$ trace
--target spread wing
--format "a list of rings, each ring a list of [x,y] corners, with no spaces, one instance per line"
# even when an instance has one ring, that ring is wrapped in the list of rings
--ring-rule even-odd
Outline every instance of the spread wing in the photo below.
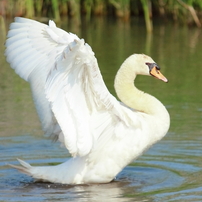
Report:
[[[93,149],[104,146],[107,141],[114,136],[116,136],[123,132],[122,128],[134,126],[132,122],[136,120],[135,113],[117,101],[115,97],[109,93],[104,82],[98,67],[97,61],[91,48],[91,47],[82,40],[79,39],[69,44],[57,60],[48,77],[46,84],[46,90],[47,97],[51,104],[53,112],[64,134],[63,141],[65,145],[73,156],[83,156],[89,153]]]
[[[30,83],[34,101],[44,132],[49,135],[53,134],[57,134],[60,132],[60,128],[56,121],[49,104],[44,91],[46,80],[51,68],[55,63],[57,56],[60,55],[67,45],[69,43],[75,39],[79,39],[76,35],[66,32],[56,27],[54,21],[49,21],[49,26],[38,22],[33,20],[23,18],[15,17],[15,22],[10,24],[10,29],[7,36],[8,38],[5,43],[6,49],[5,53],[7,60],[18,75]]]
[[[92,150],[103,146],[113,136],[117,136],[121,134],[124,128],[134,127],[140,124],[135,114],[121,103],[118,102],[114,96],[110,94],[105,85],[98,67],[97,61],[90,46],[76,36],[55,27],[55,24],[51,21],[48,26],[34,21],[21,18],[16,18],[14,23],[11,26],[6,44],[6,52],[7,60],[19,75],[30,83],[36,107],[45,132],[56,134],[73,156],[83,156],[87,154]]]

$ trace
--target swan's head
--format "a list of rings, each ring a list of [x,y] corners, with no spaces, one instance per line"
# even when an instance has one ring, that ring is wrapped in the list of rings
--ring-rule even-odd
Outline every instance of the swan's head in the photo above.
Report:
[[[134,54],[129,57],[128,57],[124,63],[126,63],[128,67],[130,67],[133,73],[134,71],[136,75],[137,74],[144,75],[149,75],[154,76],[154,77],[159,79],[165,82],[169,82],[168,81],[163,75],[160,71],[160,67],[155,62],[152,58],[146,55],[142,54]]]

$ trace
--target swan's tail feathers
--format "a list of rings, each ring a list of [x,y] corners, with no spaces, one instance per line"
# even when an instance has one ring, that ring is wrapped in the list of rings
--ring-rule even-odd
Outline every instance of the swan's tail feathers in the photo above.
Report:
[[[86,159],[82,158],[77,158],[79,159],[70,159],[67,161],[63,163],[57,165],[51,166],[32,166],[24,161],[19,159],[17,159],[21,165],[10,165],[11,167],[16,169],[21,172],[32,177],[33,178],[37,181],[49,182],[53,183],[72,184],[82,184],[83,182],[83,175],[81,174],[85,166]]]
[[[60,165],[64,165],[62,164],[54,166],[32,166],[24,161],[19,159],[17,159],[21,165],[8,165],[10,166],[25,174],[32,177],[33,178],[37,181],[49,182],[56,183],[66,183],[66,181],[64,181],[64,178],[67,173],[66,174],[66,169],[60,169]],[[59,169],[58,167],[59,165]]]
[[[38,167],[32,166],[28,163],[20,159],[17,159],[21,165],[15,165],[9,164],[10,167],[11,165],[11,167],[16,169],[20,172],[32,177],[33,178],[38,181],[45,181],[43,182],[50,181],[51,183],[51,173],[48,172],[48,167],[44,166],[45,167]]]
[[[9,164],[10,167],[11,165],[11,167],[16,169],[21,172],[30,176],[32,176],[31,170],[33,167],[28,163],[27,163],[24,161],[20,159],[17,159],[21,165],[22,166],[20,166]]]

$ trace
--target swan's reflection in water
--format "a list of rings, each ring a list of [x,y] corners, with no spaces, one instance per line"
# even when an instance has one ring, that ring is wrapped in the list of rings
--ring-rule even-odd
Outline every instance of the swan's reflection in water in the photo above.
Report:
[[[66,198],[66,201],[71,201],[82,202],[86,201],[91,202],[101,202],[108,201],[112,202],[139,201],[152,201],[148,199],[145,199],[145,197],[141,196],[134,197],[134,195],[130,193],[134,192],[135,194],[134,187],[130,187],[130,183],[129,182],[125,182],[113,181],[113,182],[105,184],[83,185],[72,186],[70,185],[51,184],[47,183],[34,183],[30,184],[25,188],[27,191],[27,196],[29,195],[33,197],[33,190],[36,194],[35,200],[37,200],[37,192],[40,192],[43,196],[45,200],[46,196],[49,201],[51,199],[51,195],[53,196],[54,200],[60,201],[64,201]],[[41,195],[40,198],[41,200]]]

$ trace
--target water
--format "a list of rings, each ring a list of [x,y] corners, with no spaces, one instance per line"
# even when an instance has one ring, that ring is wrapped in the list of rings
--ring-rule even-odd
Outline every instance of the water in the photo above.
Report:
[[[124,169],[112,183],[99,185],[72,186],[55,184],[34,182],[31,178],[22,174],[11,168],[7,164],[17,164],[16,158],[21,158],[34,165],[45,165],[63,162],[70,156],[66,150],[60,147],[58,143],[52,143],[50,139],[43,137],[39,122],[36,114],[28,84],[16,75],[6,62],[3,53],[3,45],[9,22],[6,22],[5,30],[1,25],[0,45],[0,127],[0,201],[100,201],[114,201],[118,202],[133,201],[202,201],[202,163],[201,159],[202,153],[202,97],[201,82],[202,70],[201,66],[202,46],[202,35],[200,29],[160,24],[154,25],[154,32],[151,36],[146,34],[142,21],[134,20],[129,25],[118,21],[98,19],[90,24],[85,23],[80,27],[70,23],[67,28],[65,19],[60,26],[65,29],[76,33],[90,44],[96,54],[105,81],[110,91],[114,94],[113,83],[115,74],[120,65],[126,57],[133,53],[145,53],[151,56],[162,67],[162,72],[169,80],[168,85],[151,77],[139,76],[136,83],[139,88],[153,95],[163,102],[171,115],[171,127],[165,138],[150,149],[143,155]]]

